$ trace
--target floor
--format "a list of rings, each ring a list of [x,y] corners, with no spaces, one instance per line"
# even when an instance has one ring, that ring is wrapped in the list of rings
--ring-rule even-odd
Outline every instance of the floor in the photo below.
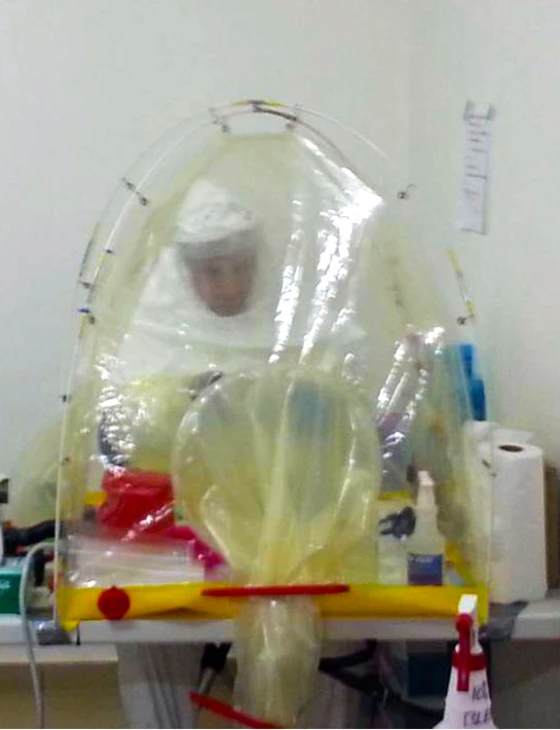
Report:
[[[121,706],[118,690],[116,660],[105,663],[86,664],[82,663],[47,664],[42,667],[43,684],[45,696],[46,728],[126,728],[126,722]],[[25,663],[0,664],[0,728],[37,728],[30,675]],[[204,728],[230,727],[225,721],[204,712],[199,715],[199,727]],[[230,698],[219,679],[212,693],[227,702]]]
[[[494,719],[500,727],[557,728],[560,715],[560,642],[546,642],[505,642],[495,647],[493,653],[493,693]],[[115,661],[90,664],[49,664],[43,667],[47,727],[66,728],[124,728],[126,723],[121,709],[117,681],[117,666]],[[36,724],[29,672],[24,663],[0,664],[0,728],[34,728]],[[201,727],[217,727],[215,718],[201,717]]]
[[[44,686],[46,701],[46,727],[63,728],[123,728],[125,724],[118,693],[116,663],[111,664],[79,665],[70,664],[58,665],[50,665],[43,668]],[[0,728],[36,728],[34,703],[32,697],[30,676],[27,667],[23,665],[1,665],[0,670]]]

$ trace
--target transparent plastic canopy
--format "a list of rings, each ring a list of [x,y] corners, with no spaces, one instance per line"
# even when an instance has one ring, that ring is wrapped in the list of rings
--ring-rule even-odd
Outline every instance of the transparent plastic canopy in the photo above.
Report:
[[[65,540],[60,539],[59,609],[64,620],[135,616],[178,610],[230,615],[240,607],[226,600],[200,597],[209,581],[261,586],[336,584],[351,589],[342,596],[247,602],[240,614],[240,699],[247,710],[270,721],[294,725],[316,666],[320,634],[317,610],[348,615],[453,615],[461,584],[483,592],[487,566],[489,503],[486,476],[479,473],[468,426],[470,416],[458,357],[435,296],[435,284],[406,240],[394,177],[385,158],[369,144],[356,169],[331,138],[309,123],[314,114],[264,102],[250,102],[214,111],[210,119],[186,123],[158,143],[122,181],[91,241],[80,275],[80,333],[67,400],[59,480],[59,512]],[[418,470],[428,470],[436,483],[439,529],[447,542],[448,586],[413,589],[400,574],[404,546],[397,537],[387,550],[379,525],[414,507]],[[236,129],[247,112],[252,121],[273,118],[275,129]],[[114,590],[118,592],[122,615],[115,615]]]

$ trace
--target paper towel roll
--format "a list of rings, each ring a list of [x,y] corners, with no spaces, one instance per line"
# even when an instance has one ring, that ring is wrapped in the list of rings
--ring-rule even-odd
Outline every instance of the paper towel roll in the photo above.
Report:
[[[529,444],[533,441],[534,435],[532,432],[506,428],[498,426],[495,427],[491,434],[491,438],[497,443]]]
[[[493,526],[492,537],[490,583],[492,601],[506,603],[518,600],[538,600],[544,597],[547,589],[546,576],[545,524],[544,505],[544,471],[542,450],[536,446],[524,443],[494,442],[491,448],[491,464],[494,475],[492,490]]]

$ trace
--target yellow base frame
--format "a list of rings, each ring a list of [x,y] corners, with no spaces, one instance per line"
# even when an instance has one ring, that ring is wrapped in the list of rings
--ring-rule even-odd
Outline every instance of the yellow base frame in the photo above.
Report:
[[[313,597],[321,613],[326,618],[430,619],[447,619],[455,617],[460,597],[465,593],[476,594],[479,599],[479,615],[481,623],[485,623],[488,617],[488,588],[482,584],[463,586],[381,586],[372,584],[352,585],[348,593],[319,596]],[[215,619],[227,619],[236,617],[242,598],[232,598],[203,596],[202,591],[206,588],[226,587],[226,584],[193,583],[185,584],[118,586],[126,591],[130,599],[130,607],[124,619],[152,618],[172,614],[175,619],[178,613],[186,620]],[[67,628],[71,628],[81,621],[106,619],[98,607],[98,601],[105,588],[75,588],[61,585],[57,591],[57,604],[61,623]]]

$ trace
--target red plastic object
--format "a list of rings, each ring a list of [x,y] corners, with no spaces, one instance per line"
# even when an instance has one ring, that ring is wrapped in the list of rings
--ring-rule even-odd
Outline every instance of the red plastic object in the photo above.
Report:
[[[131,531],[138,534],[158,534],[174,526],[173,503],[173,491],[170,477],[165,474],[129,470],[122,468],[107,470],[103,476],[102,487],[108,496],[105,502],[98,510],[98,521],[115,533],[122,532],[124,536]]]
[[[106,502],[98,509],[98,520],[108,534],[115,539],[124,538],[128,541],[138,540],[145,536],[156,536],[188,543],[192,557],[203,565],[208,572],[224,564],[223,558],[201,539],[190,527],[175,524],[173,505],[173,489],[170,477],[165,474],[116,468],[105,472],[102,483],[103,489],[107,495]]]
[[[191,702],[196,706],[209,711],[217,715],[228,719],[250,728],[279,728],[280,726],[268,723],[241,711],[227,704],[208,696],[192,691],[190,695]]]
[[[187,542],[192,553],[192,557],[202,564],[207,571],[211,571],[224,564],[224,560],[221,555],[210,548],[210,546],[199,538],[195,531],[185,525],[176,525],[169,528],[165,531],[165,537],[172,539]]]
[[[469,615],[461,614],[457,617],[456,626],[459,636],[458,651],[453,652],[452,661],[452,666],[457,669],[457,691],[462,692],[469,692],[470,674],[475,671],[486,669],[486,659],[483,652],[475,654],[471,653],[471,636],[473,625],[472,619]]]
[[[201,595],[213,597],[250,597],[254,596],[269,597],[297,596],[301,595],[306,596],[313,596],[346,593],[350,590],[349,585],[343,584],[301,584],[299,585],[255,586],[231,586],[219,588],[208,588],[202,590]]]
[[[130,607],[131,602],[128,593],[122,589],[115,586],[103,591],[99,597],[97,604],[100,611],[108,620],[114,621],[123,619],[126,615]]]

